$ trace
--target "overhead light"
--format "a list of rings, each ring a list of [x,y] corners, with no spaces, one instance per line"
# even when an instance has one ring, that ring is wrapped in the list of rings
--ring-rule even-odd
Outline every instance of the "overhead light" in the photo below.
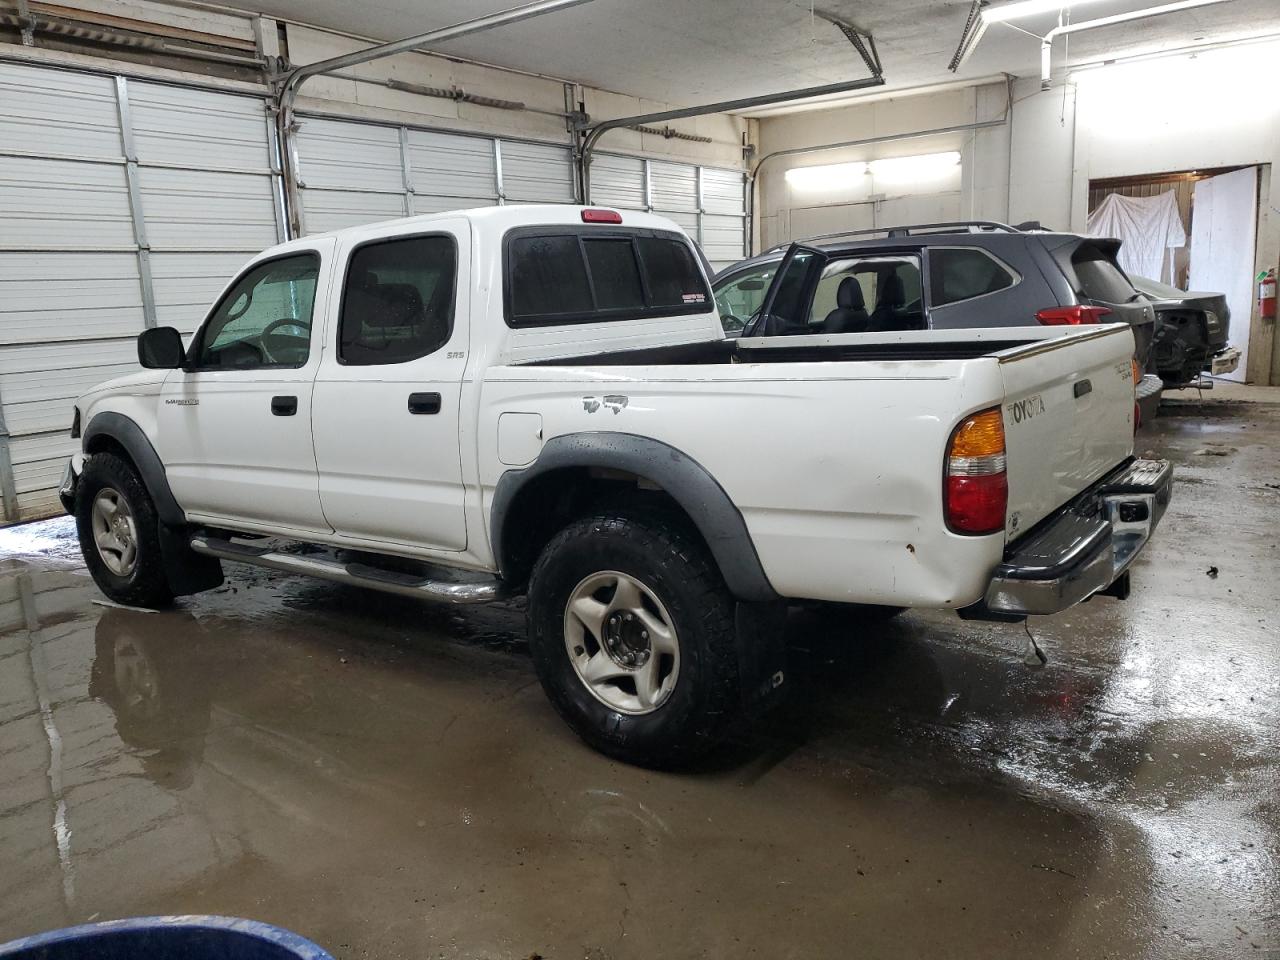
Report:
[[[921,182],[939,179],[951,174],[960,163],[961,155],[958,151],[948,151],[938,153],[872,160],[868,165],[871,174],[878,179],[899,182]]]
[[[796,167],[786,170],[784,177],[788,185],[794,189],[804,191],[828,191],[850,186],[855,178],[867,174],[867,162],[859,161],[827,165]]]
[[[997,6],[987,6],[982,8],[981,15],[988,23],[1000,22],[1052,12],[1056,12],[1067,7],[1073,8],[1101,1],[1099,0],[1017,0]]]

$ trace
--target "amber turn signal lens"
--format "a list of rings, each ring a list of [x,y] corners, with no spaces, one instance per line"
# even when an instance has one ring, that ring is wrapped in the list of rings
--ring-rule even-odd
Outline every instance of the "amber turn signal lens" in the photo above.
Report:
[[[1136,358],[1131,361],[1132,375],[1133,381],[1135,386],[1141,382],[1142,378],[1142,373]]]
[[[966,418],[956,430],[948,453],[950,457],[973,457],[988,456],[1002,453],[1005,449],[1004,434],[1001,411],[997,408],[978,413]]]

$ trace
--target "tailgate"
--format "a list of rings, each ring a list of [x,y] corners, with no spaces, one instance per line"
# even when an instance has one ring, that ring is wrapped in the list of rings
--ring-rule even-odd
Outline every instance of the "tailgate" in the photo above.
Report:
[[[1113,324],[1083,333],[999,353],[1005,397],[1003,409],[1009,491],[1007,539],[1015,539],[1132,455],[1134,428],[1133,336],[1127,324]]]

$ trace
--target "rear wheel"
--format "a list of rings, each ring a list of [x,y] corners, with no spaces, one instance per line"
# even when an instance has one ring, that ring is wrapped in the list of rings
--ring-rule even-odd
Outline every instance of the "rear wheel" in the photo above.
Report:
[[[607,514],[576,521],[557,534],[544,549],[530,578],[528,611],[530,646],[540,680],[554,706],[583,740],[611,757],[647,766],[672,766],[692,759],[715,745],[740,718],[742,702],[734,630],[734,602],[710,556],[696,538],[666,518]]]
[[[98,586],[110,599],[123,604],[146,607],[160,607],[168,604],[173,598],[164,570],[159,541],[159,523],[155,508],[145,487],[130,462],[113,453],[97,453],[87,459],[77,488],[75,510],[79,540],[86,565]]]

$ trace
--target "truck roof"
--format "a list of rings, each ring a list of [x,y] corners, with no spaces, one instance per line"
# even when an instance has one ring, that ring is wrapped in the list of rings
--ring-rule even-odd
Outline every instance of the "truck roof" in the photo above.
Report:
[[[270,251],[284,250],[323,239],[358,242],[365,237],[387,237],[387,227],[401,226],[406,234],[429,228],[432,223],[463,218],[469,220],[478,232],[500,235],[515,227],[547,225],[583,225],[582,210],[587,209],[609,210],[622,216],[622,228],[632,227],[684,233],[677,223],[667,218],[643,212],[596,205],[558,204],[510,204],[469,208],[381,221],[313,234],[273,246]],[[617,227],[612,224],[602,224],[607,227]]]

